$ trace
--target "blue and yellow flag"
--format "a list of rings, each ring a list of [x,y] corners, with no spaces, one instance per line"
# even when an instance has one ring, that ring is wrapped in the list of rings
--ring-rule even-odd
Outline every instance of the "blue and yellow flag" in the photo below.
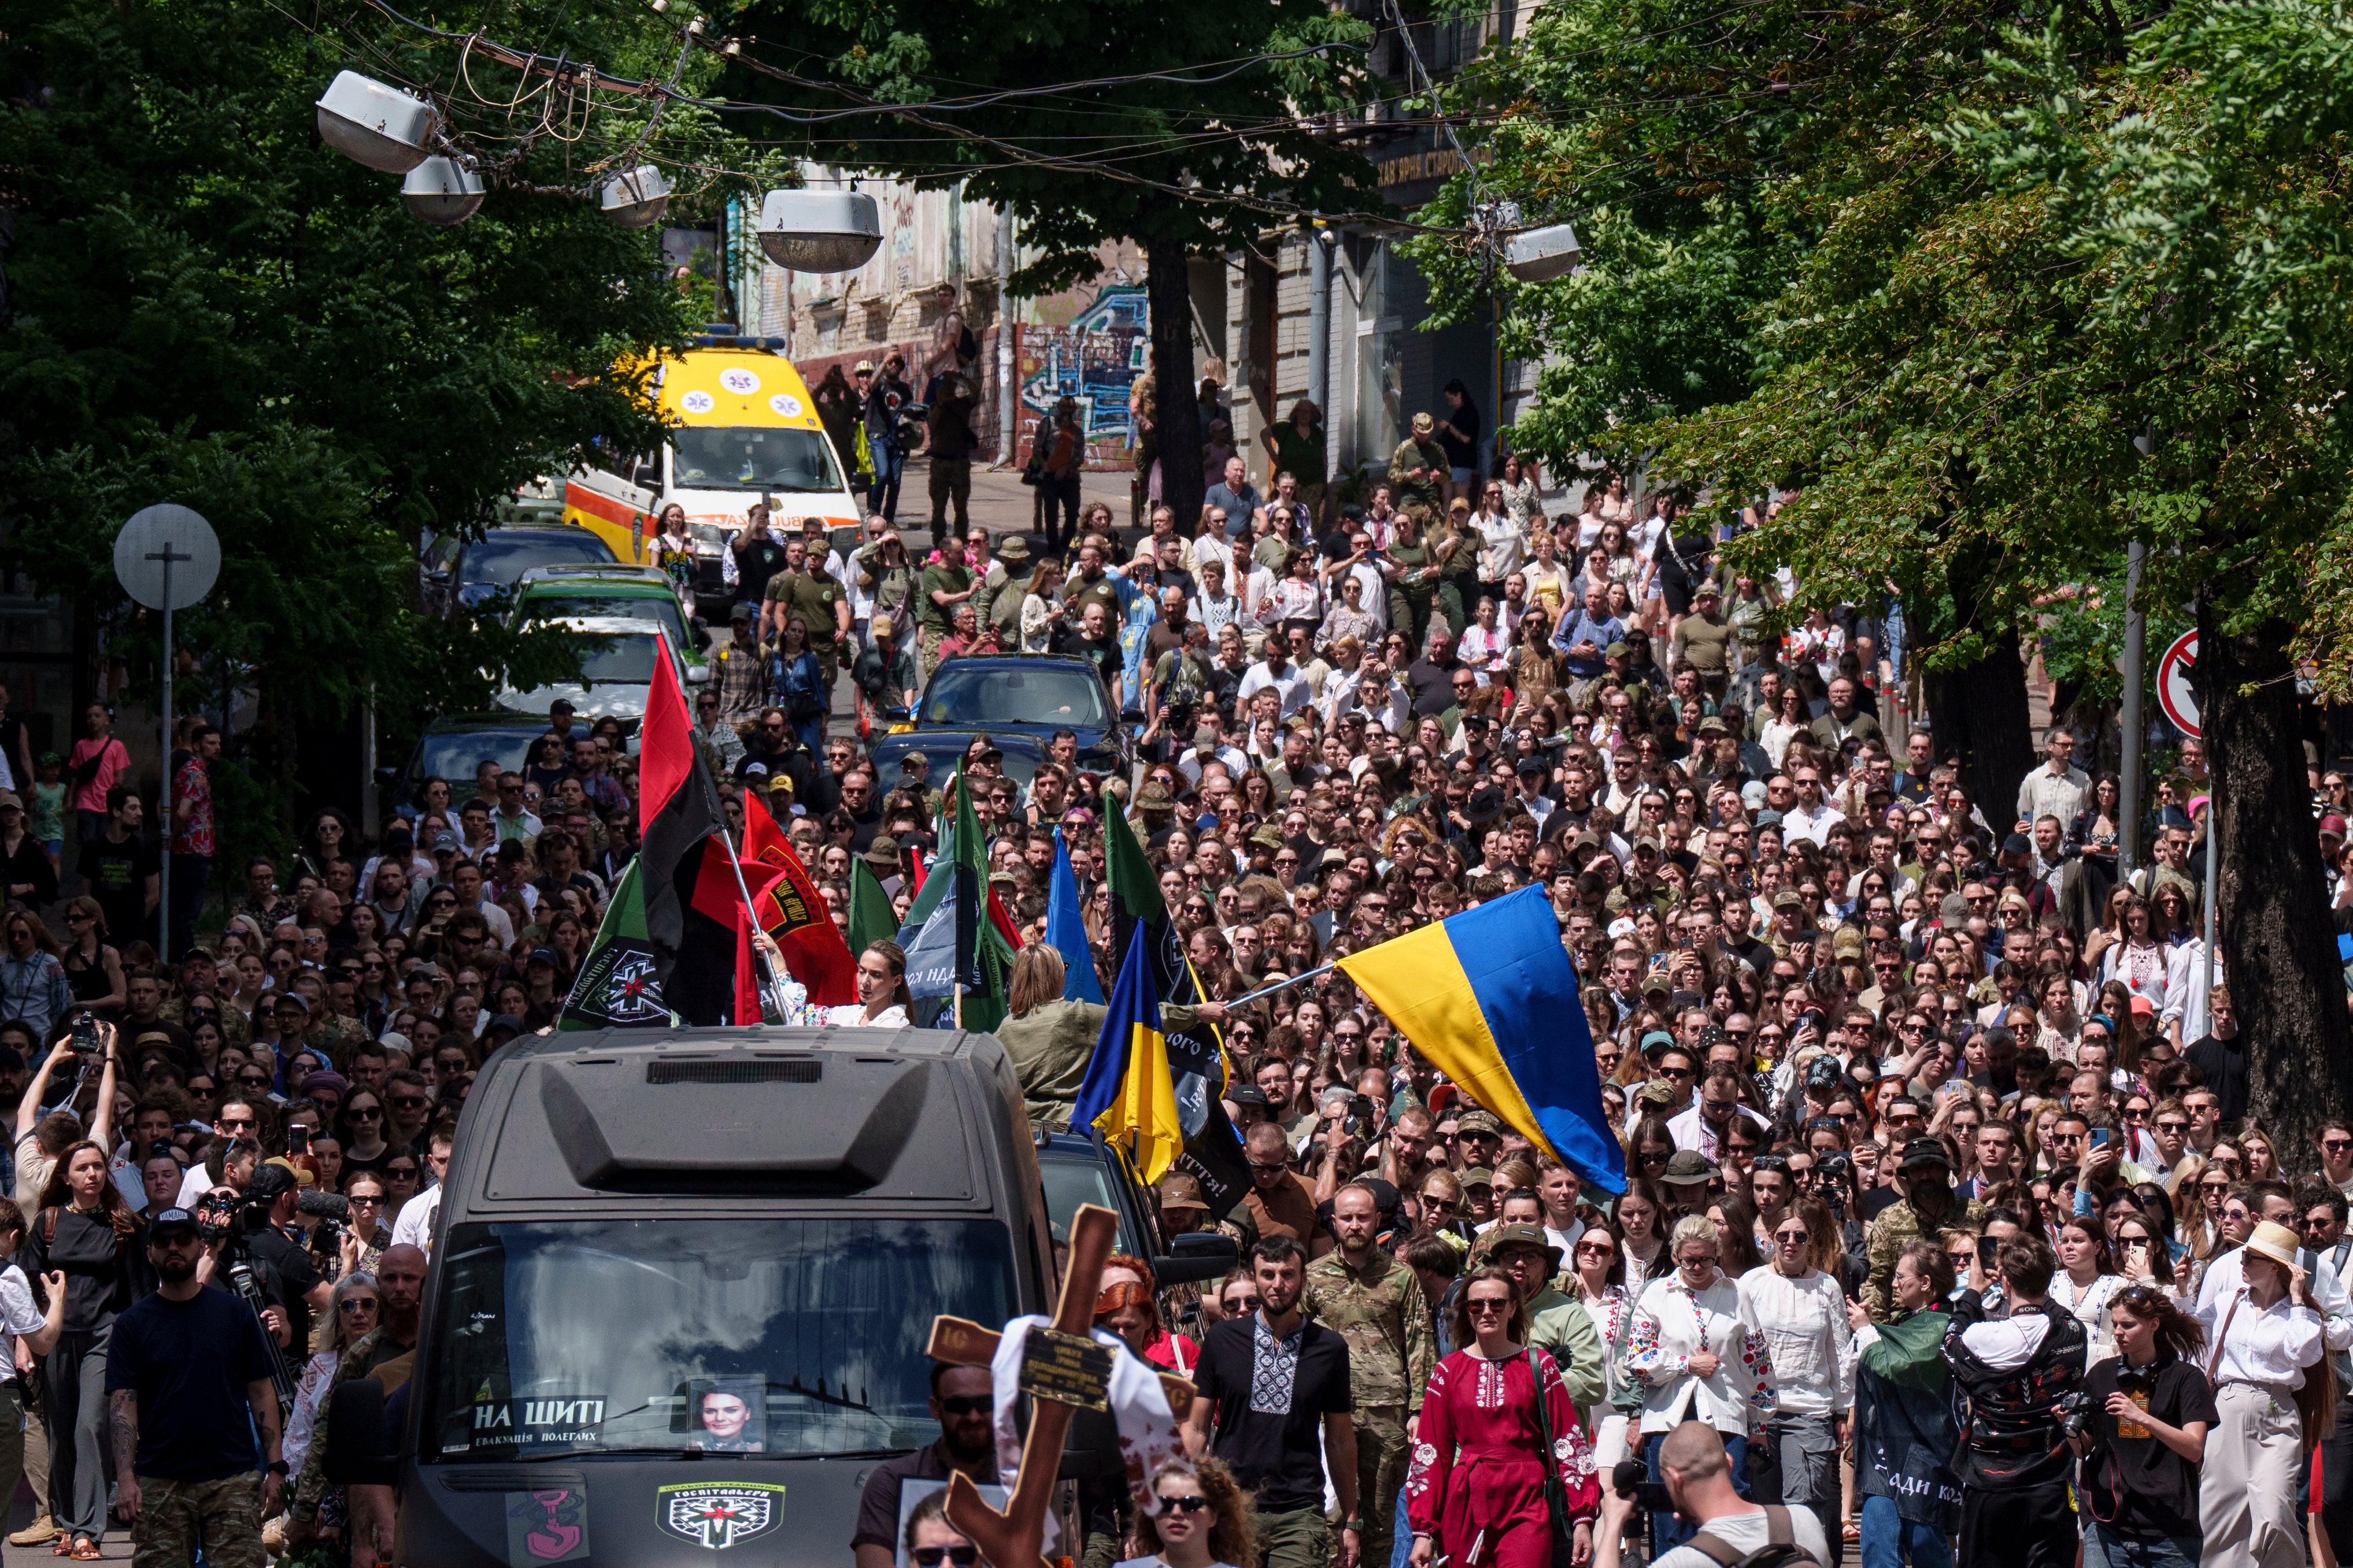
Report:
[[[1606,1122],[1593,1041],[1556,915],[1541,886],[1533,886],[1338,961],[1337,966],[1392,1020],[1416,1049],[1476,1100],[1592,1184],[1616,1194],[1625,1190],[1624,1152]]]
[[[1131,1138],[1133,1161],[1144,1183],[1156,1183],[1185,1147],[1185,1135],[1180,1121],[1145,929],[1140,922],[1131,940],[1109,1002],[1105,1022],[1071,1112],[1073,1128],[1094,1127],[1109,1140]]]

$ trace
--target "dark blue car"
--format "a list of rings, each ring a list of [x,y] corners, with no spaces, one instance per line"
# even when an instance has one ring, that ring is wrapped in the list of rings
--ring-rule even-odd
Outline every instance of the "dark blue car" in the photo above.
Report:
[[[898,779],[898,760],[911,751],[925,752],[935,785],[952,774],[957,759],[976,737],[986,736],[1005,753],[1005,773],[1027,786],[1054,734],[1066,729],[1075,734],[1080,770],[1101,773],[1124,773],[1133,756],[1133,743],[1093,665],[1073,655],[976,655],[952,659],[933,673],[912,716],[913,729],[896,731],[878,741],[873,751],[882,781]]]

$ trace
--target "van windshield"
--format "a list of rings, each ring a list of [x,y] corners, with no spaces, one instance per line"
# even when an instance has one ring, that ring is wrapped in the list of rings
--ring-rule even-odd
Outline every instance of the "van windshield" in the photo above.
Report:
[[[681,427],[670,433],[674,453],[673,482],[679,488],[729,490],[831,491],[843,488],[831,444],[823,432],[787,427],[744,426],[736,427]]]
[[[761,1218],[718,1220],[596,1220],[496,1223],[452,1227],[441,1271],[440,1339],[418,1458],[427,1463],[550,1458],[602,1452],[700,1451],[797,1458],[914,1448],[935,1438],[924,1350],[934,1316],[944,1312],[996,1325],[1015,1313],[1012,1249],[1003,1226],[983,1221]]]

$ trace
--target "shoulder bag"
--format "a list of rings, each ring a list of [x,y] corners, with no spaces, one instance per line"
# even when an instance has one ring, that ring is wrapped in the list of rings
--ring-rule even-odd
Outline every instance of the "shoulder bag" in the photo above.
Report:
[[[1551,1568],[1572,1568],[1574,1558],[1574,1532],[1566,1487],[1562,1480],[1543,1379],[1543,1366],[1533,1345],[1524,1352],[1532,1377],[1536,1427],[1540,1441],[1544,1495],[1552,1543]]]

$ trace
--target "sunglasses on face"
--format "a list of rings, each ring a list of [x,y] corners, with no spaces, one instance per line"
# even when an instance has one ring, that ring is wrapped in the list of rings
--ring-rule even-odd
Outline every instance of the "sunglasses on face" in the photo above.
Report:
[[[1158,1498],[1163,1512],[1191,1514],[1208,1510],[1211,1506],[1208,1499],[1199,1494],[1169,1497],[1165,1495]]]
[[[939,1546],[913,1549],[910,1553],[911,1560],[922,1568],[939,1568],[944,1562],[952,1563],[955,1568],[971,1568],[980,1560],[976,1547],[967,1544],[955,1547]]]
[[[1468,1300],[1466,1305],[1468,1315],[1474,1317],[1499,1316],[1509,1314],[1510,1303],[1506,1299],[1474,1299]]]
[[[1261,1298],[1254,1294],[1228,1297],[1224,1304],[1228,1312],[1238,1314],[1256,1311],[1261,1306]]]
[[[339,1304],[339,1311],[345,1314],[359,1315],[376,1312],[379,1309],[379,1302],[374,1299],[355,1298],[345,1300]]]
[[[992,1395],[965,1395],[962,1396],[942,1396],[938,1402],[944,1411],[953,1415],[966,1416],[994,1413],[994,1400]]]

